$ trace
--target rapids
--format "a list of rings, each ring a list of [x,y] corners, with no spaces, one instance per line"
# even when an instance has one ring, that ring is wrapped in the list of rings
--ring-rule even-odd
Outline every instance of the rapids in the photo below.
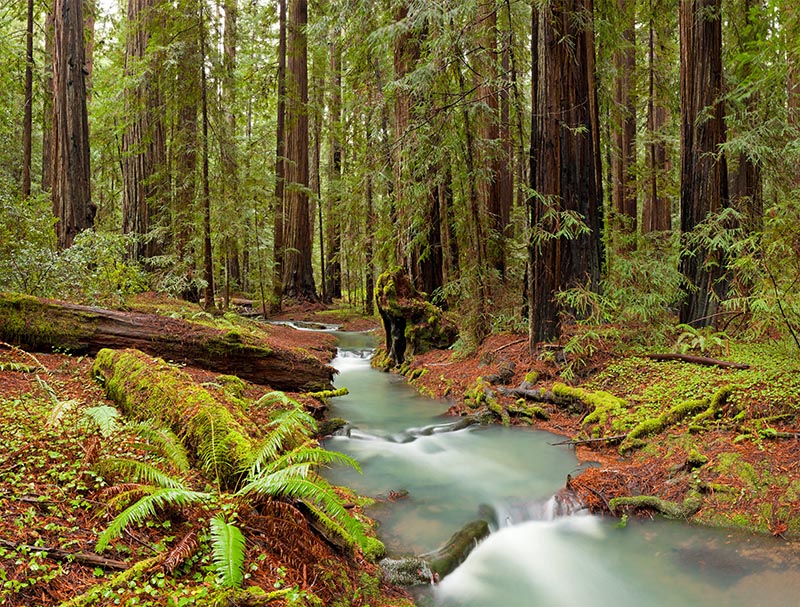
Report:
[[[800,604],[800,554],[777,540],[659,520],[622,525],[616,520],[589,515],[573,504],[553,498],[570,474],[576,475],[581,468],[570,447],[550,445],[558,439],[549,433],[515,428],[468,426],[444,415],[448,404],[419,396],[398,377],[370,369],[373,338],[363,334],[339,333],[340,351],[332,366],[338,368],[337,387],[347,386],[349,395],[332,400],[330,415],[347,419],[350,425],[325,441],[326,448],[346,453],[358,460],[363,473],[343,468],[326,471],[327,478],[378,500],[368,513],[380,522],[379,534],[391,555],[420,555],[437,549],[465,524],[481,517],[489,522],[492,533],[471,552],[464,562],[437,585],[416,588],[417,603],[429,607],[642,606],[682,605],[787,606]]]

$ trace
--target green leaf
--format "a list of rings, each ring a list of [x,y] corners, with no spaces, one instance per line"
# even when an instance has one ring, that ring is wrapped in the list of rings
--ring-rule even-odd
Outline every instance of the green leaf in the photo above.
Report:
[[[89,408],[85,411],[85,415],[91,419],[97,426],[102,436],[108,438],[119,426],[119,421],[121,417],[120,412],[115,407],[107,405],[101,405]]]
[[[212,557],[215,569],[219,577],[219,583],[226,587],[239,587],[243,579],[243,567],[245,555],[245,542],[243,534],[235,525],[227,523],[221,516],[214,516],[210,521],[210,526]]]

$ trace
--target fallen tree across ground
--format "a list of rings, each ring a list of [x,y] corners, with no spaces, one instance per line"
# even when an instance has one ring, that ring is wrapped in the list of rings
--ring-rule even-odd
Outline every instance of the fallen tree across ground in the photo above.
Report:
[[[225,330],[183,320],[152,314],[112,310],[26,296],[0,293],[0,339],[36,351],[48,351],[55,348],[78,354],[94,355],[103,348],[134,348],[151,355],[220,373],[235,375],[243,379],[285,391],[311,391],[331,388],[334,369],[309,354],[273,346],[248,334],[233,330]]]

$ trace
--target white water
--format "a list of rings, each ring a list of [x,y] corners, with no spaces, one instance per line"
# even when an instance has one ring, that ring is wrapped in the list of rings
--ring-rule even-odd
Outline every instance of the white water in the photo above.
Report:
[[[336,385],[349,387],[350,395],[333,400],[331,415],[350,420],[349,435],[328,438],[326,447],[347,453],[359,461],[364,474],[336,468],[327,475],[332,481],[351,486],[361,493],[382,499],[369,513],[380,521],[379,535],[393,554],[420,554],[438,549],[463,525],[479,517],[491,521],[493,533],[472,552],[465,562],[436,586],[420,590],[419,604],[440,607],[630,606],[757,605],[782,607],[800,605],[800,554],[775,540],[660,521],[619,527],[616,521],[579,513],[560,518],[556,502],[549,498],[563,486],[567,474],[580,469],[570,448],[550,446],[556,438],[547,433],[497,427],[470,427],[452,431],[454,419],[442,417],[447,404],[419,397],[398,378],[369,368],[369,337],[340,334],[343,349],[333,364],[340,372]],[[390,492],[408,491],[408,496],[394,501]]]

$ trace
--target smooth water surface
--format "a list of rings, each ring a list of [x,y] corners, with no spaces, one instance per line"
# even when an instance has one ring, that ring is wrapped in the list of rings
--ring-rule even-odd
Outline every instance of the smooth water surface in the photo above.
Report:
[[[334,468],[326,477],[379,500],[369,513],[381,523],[379,534],[392,554],[420,554],[437,549],[465,524],[478,518],[492,519],[493,533],[472,552],[463,564],[436,586],[421,591],[419,604],[446,607],[516,607],[592,605],[622,607],[687,605],[790,606],[800,605],[800,554],[778,541],[660,521],[618,527],[618,521],[582,514],[552,519],[547,512],[547,499],[581,468],[570,448],[551,446],[556,437],[548,433],[505,427],[457,427],[457,420],[443,416],[448,405],[420,397],[398,377],[373,370],[369,365],[373,337],[338,333],[341,349],[333,364],[340,372],[335,384],[349,388],[350,395],[334,399],[330,414],[351,422],[346,434],[326,439],[325,447],[352,455],[360,464],[363,472]]]

